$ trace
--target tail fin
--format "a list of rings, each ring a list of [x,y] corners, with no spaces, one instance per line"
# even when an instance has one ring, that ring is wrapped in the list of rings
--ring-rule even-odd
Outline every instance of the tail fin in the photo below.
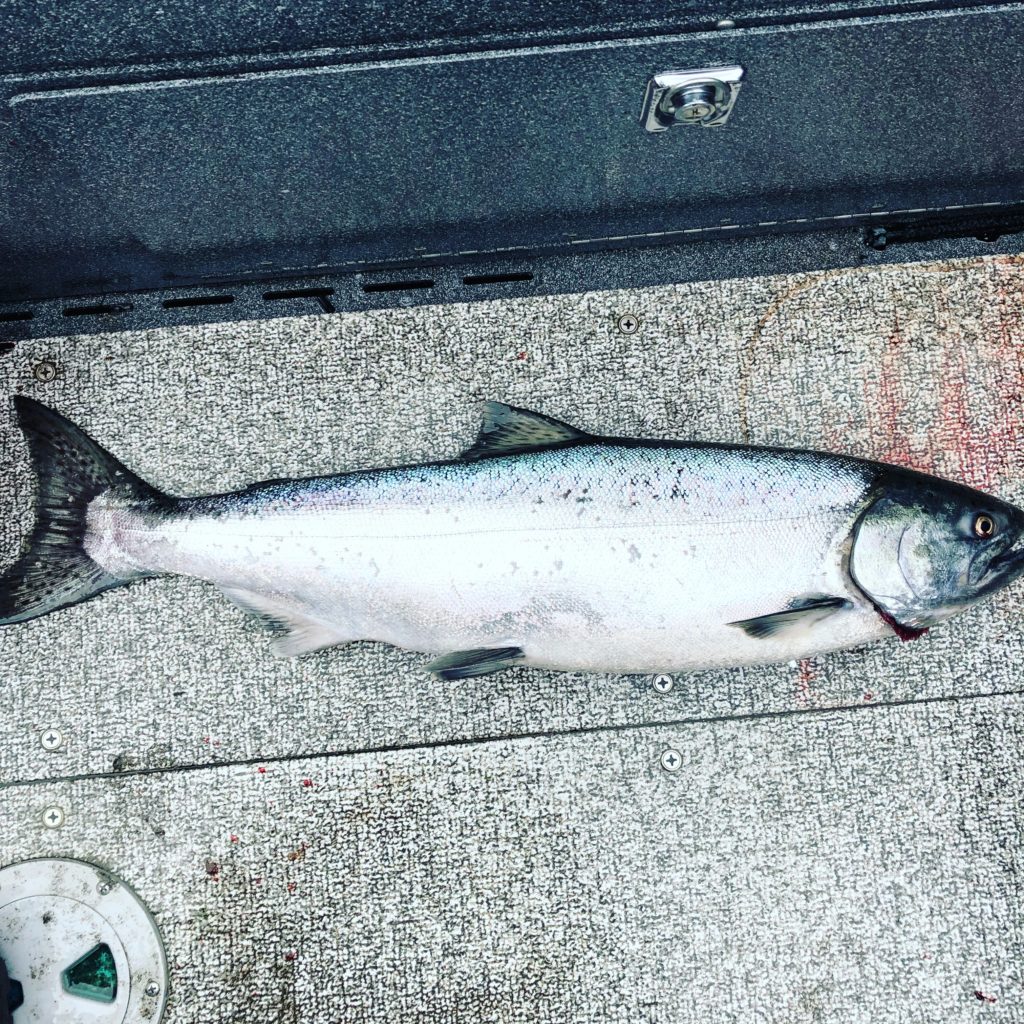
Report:
[[[164,496],[136,477],[74,424],[27,396],[13,397],[18,420],[27,440],[37,481],[35,526],[25,545],[23,556],[0,577],[0,626],[21,622],[79,602],[146,574],[141,573],[128,577],[112,575],[91,559],[84,548],[87,506],[97,496],[112,491],[128,500],[159,500]]]

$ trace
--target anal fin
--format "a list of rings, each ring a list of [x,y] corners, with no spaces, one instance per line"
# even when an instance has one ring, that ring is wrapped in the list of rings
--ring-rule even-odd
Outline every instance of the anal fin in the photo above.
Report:
[[[816,596],[802,599],[791,607],[779,612],[729,623],[755,639],[775,638],[810,628],[840,610],[852,607],[852,603],[844,598],[823,596]]]
[[[453,680],[481,676],[508,668],[525,657],[525,652],[519,647],[510,646],[495,648],[479,648],[453,652],[439,657],[427,665],[428,671],[442,679]]]
[[[310,616],[280,600],[240,588],[221,587],[221,591],[232,603],[259,619],[264,626],[278,634],[272,642],[272,649],[279,657],[295,657],[347,642],[350,638],[342,634],[336,627]]]

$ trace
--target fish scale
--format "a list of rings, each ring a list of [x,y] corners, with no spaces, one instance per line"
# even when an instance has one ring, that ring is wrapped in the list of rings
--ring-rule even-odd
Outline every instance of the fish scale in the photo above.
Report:
[[[798,593],[836,592],[840,586],[838,549],[867,492],[866,473],[856,464],[702,446],[588,445],[467,462],[366,472],[254,488],[248,493],[179,502],[153,525],[140,529],[124,519],[117,526],[95,516],[92,529],[115,540],[122,563],[111,550],[95,557],[111,572],[131,566],[158,573],[188,574],[277,605],[280,617],[309,617],[342,640],[371,639],[428,652],[514,645],[523,649],[525,664],[631,672],[796,657],[791,639],[773,652],[725,623],[776,611]],[[865,626],[876,636],[886,629],[866,604]]]

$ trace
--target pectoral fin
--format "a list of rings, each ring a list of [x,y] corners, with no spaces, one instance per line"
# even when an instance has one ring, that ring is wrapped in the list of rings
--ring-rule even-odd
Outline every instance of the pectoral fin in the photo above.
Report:
[[[853,607],[851,602],[840,597],[815,596],[802,599],[789,609],[770,614],[728,623],[739,628],[749,636],[758,639],[775,638],[807,629],[842,609]]]
[[[475,677],[499,671],[512,666],[526,656],[520,647],[502,647],[500,648],[480,648],[449,653],[434,660],[427,667],[428,671],[442,679],[451,680]]]
[[[239,588],[221,587],[221,592],[233,603],[256,618],[267,628],[277,634],[272,643],[273,652],[281,657],[295,657],[346,642],[351,638],[342,635],[335,627],[309,616],[279,600]]]

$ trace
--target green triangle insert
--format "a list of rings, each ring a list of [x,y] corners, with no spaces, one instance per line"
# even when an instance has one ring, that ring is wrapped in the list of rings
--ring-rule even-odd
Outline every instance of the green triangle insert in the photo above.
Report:
[[[62,981],[64,989],[70,994],[106,1003],[114,1003],[117,993],[117,978],[116,967],[113,955],[108,945],[99,944],[62,972]]]

